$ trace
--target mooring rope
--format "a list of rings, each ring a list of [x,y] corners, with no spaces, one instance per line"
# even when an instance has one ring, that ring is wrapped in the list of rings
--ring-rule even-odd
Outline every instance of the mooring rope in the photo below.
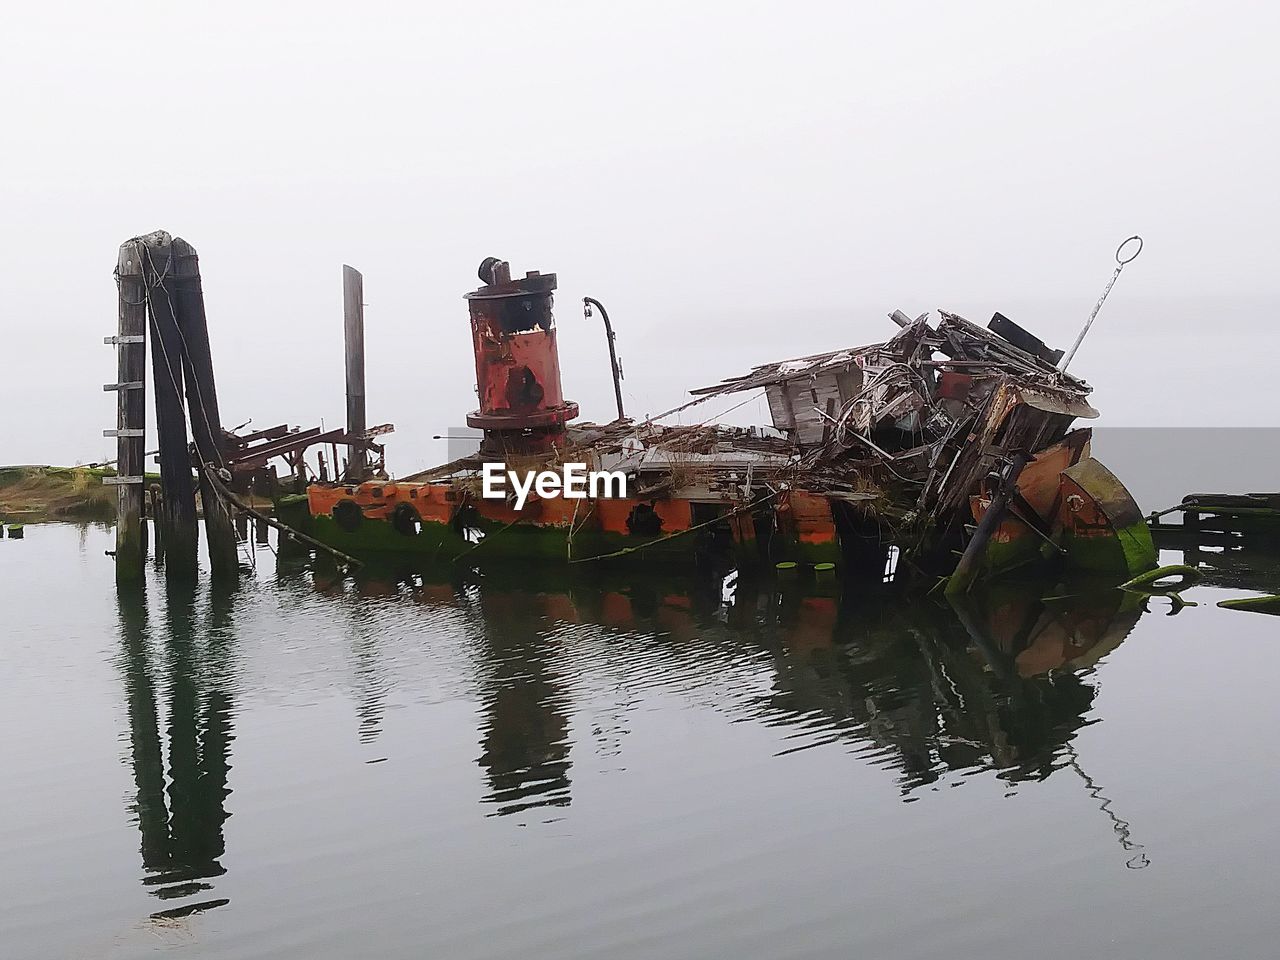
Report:
[[[666,536],[609,553],[589,557],[567,560],[572,564],[583,563],[614,558],[630,554],[677,538],[715,524],[748,511],[778,496],[781,491],[774,491],[753,502],[694,526],[670,534]]]
[[[295,528],[283,523],[252,507],[242,501],[224,485],[215,468],[210,464],[201,464],[201,471],[209,481],[215,492],[219,497],[243,512],[270,525],[282,533],[293,537],[327,553],[344,562],[358,567],[363,566],[362,562],[310,536]]]

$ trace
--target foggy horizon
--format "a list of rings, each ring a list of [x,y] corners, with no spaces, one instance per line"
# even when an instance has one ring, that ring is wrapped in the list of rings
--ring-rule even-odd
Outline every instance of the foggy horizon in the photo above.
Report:
[[[1055,347],[1068,348],[1111,274],[1116,244],[1137,232],[1147,245],[1121,278],[1071,368],[1093,385],[1100,426],[1277,426],[1265,387],[1280,338],[1270,320],[1280,288],[1267,266],[1276,259],[1275,97],[1269,48],[1280,14],[1263,4],[1074,5],[1069,11],[1021,6],[646,5],[642,13],[578,3],[547,8],[501,4],[441,13],[405,4],[379,14],[326,4],[228,5],[210,11],[145,4],[22,11],[0,74],[11,94],[0,110],[12,140],[1,162],[8,218],[0,283],[7,314],[0,463],[70,463],[112,459],[114,352],[101,341],[116,330],[115,254],[122,241],[159,228],[188,239],[199,251],[224,424],[339,425],[343,415],[341,264],[364,273],[369,422],[395,422],[387,464],[400,475],[445,459],[445,445],[430,438],[462,423],[475,398],[465,293],[479,285],[474,270],[486,255],[560,276],[556,304],[565,392],[591,421],[614,415],[602,326],[580,315],[583,294],[603,300],[617,328],[629,414],[642,417],[681,403],[687,391],[773,360],[882,340],[896,331],[886,313],[950,309],[984,325],[997,309]],[[701,420],[743,398],[728,397],[694,408]],[[764,422],[763,403],[731,415],[733,422]]]

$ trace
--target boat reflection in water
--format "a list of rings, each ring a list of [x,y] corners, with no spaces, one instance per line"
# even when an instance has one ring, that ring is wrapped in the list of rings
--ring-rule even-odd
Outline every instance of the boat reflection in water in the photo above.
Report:
[[[532,570],[469,572],[369,565],[348,578],[320,562],[281,561],[278,576],[285,616],[299,595],[350,634],[347,650],[362,744],[380,737],[397,657],[380,650],[390,625],[444,624],[436,641],[459,649],[478,701],[477,760],[487,782],[480,800],[489,815],[558,818],[571,803],[575,750],[625,763],[625,740],[632,715],[651,694],[671,694],[737,722],[756,722],[782,729],[780,753],[836,745],[895,775],[905,800],[956,771],[993,773],[1008,782],[1035,781],[1064,770],[1081,777],[1137,868],[1147,861],[1104,795],[1081,766],[1070,741],[1088,720],[1097,689],[1093,674],[1098,659],[1121,643],[1142,613],[1141,598],[1111,590],[1046,601],[1044,595],[1072,592],[1061,586],[1002,584],[998,592],[977,594],[958,611],[942,602],[860,593],[842,598],[838,586],[798,582],[757,584],[599,574],[569,579]],[[179,917],[225,904],[212,888],[223,867],[237,651],[231,612],[237,598],[171,582],[149,605],[144,594],[120,593],[120,668],[125,690],[144,883],[158,899],[175,902],[152,916]]]
[[[547,596],[524,592],[482,588],[478,593],[478,606],[485,625],[481,684],[485,718],[480,764],[485,771],[491,792],[483,799],[495,805],[497,814],[514,813],[538,806],[568,806],[570,798],[569,692],[559,683],[551,662],[555,652],[555,639],[545,628],[549,615],[558,618],[572,611],[563,594]]]
[[[714,707],[734,717],[792,726],[791,750],[840,741],[897,773],[904,796],[953,772],[987,769],[1010,781],[1041,779],[1072,763],[1070,740],[1087,719],[1097,690],[1090,673],[1099,659],[1123,641],[1143,611],[1143,598],[1113,590],[1079,593],[1061,585],[1004,583],[996,590],[975,594],[962,606],[861,593],[842,599],[837,585],[681,581],[647,577],[541,578],[535,571],[488,571],[480,578],[417,567],[367,567],[355,576],[360,591],[402,594],[429,606],[464,607],[483,631],[483,656],[478,664],[483,714],[481,758],[497,814],[570,803],[570,720],[578,690],[605,684],[625,694],[649,689],[718,690]],[[613,720],[625,727],[625,701]]]

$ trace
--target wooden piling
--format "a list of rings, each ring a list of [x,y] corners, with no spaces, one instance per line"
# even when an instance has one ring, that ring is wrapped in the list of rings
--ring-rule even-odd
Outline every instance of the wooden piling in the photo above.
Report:
[[[351,266],[343,265],[345,367],[346,379],[347,421],[346,427],[348,434],[354,437],[362,437],[367,428],[365,401],[364,331],[362,274]],[[349,450],[346,479],[355,482],[366,479],[367,471],[366,449],[351,443]],[[333,465],[336,479],[338,478],[338,464],[336,454]]]
[[[236,535],[230,511],[220,492],[230,480],[215,482],[208,472],[225,468],[225,449],[209,341],[197,250],[180,237],[172,240],[173,259],[170,275],[174,293],[173,302],[175,317],[184,342],[183,372],[190,421],[200,464],[199,485],[212,573],[215,579],[235,579],[239,573]]]
[[[104,389],[117,392],[117,429],[106,433],[117,437],[117,476],[104,478],[104,483],[113,483],[117,490],[116,563],[117,580],[142,581],[146,553],[142,527],[145,461],[146,292],[143,271],[143,250],[140,242],[131,240],[120,246],[116,273],[118,290],[118,335],[105,340],[118,348],[117,383],[105,385]]]
[[[173,314],[176,292],[171,275],[172,239],[166,232],[159,231],[142,238],[146,257],[145,272],[149,303],[153,383],[157,424],[161,483],[164,495],[155,502],[153,512],[157,536],[157,550],[164,550],[166,575],[194,577],[198,569],[198,535],[195,491],[186,422],[183,362],[183,338]]]
[[[158,484],[154,484],[147,488],[146,498],[148,515],[152,518],[154,523],[163,508],[161,491]],[[165,538],[157,531],[152,550],[152,556],[156,567],[163,567],[165,563]]]

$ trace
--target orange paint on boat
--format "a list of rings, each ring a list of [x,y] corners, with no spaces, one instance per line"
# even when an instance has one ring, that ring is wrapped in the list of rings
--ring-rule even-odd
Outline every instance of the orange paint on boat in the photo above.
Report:
[[[785,494],[779,505],[779,512],[790,516],[795,528],[797,540],[809,544],[830,544],[836,542],[837,534],[829,499],[825,496],[793,488]]]

